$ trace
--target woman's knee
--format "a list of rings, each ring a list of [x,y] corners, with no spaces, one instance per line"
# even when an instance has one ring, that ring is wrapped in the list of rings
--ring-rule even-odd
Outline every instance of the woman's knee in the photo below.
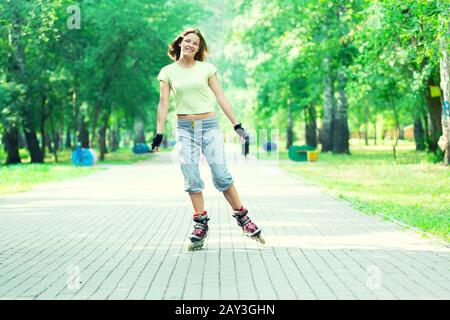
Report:
[[[185,179],[184,190],[187,192],[192,193],[196,193],[201,192],[204,188],[204,184],[201,178],[196,178],[198,179]]]
[[[191,193],[201,193],[203,189],[200,187],[195,187],[191,186],[187,188],[185,188],[185,190],[186,192]]]
[[[183,165],[182,163],[181,168],[184,178],[184,190],[187,192],[201,192],[204,188],[204,183],[200,175],[198,165]]]
[[[218,191],[222,192],[227,189],[233,184],[234,180],[232,176],[227,172],[225,172],[225,173],[219,176],[214,176],[213,179],[213,183],[215,187]]]

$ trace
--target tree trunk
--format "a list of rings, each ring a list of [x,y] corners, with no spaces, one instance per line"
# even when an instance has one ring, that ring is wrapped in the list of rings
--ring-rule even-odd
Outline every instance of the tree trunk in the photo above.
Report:
[[[53,153],[53,148],[52,144],[54,143],[52,135],[47,132],[45,132],[45,142],[47,150],[51,153]]]
[[[377,145],[377,137],[378,139],[377,130],[377,118],[375,115],[373,123],[374,129],[374,145]]]
[[[109,144],[111,152],[112,151],[116,151],[119,147],[119,128],[116,124],[114,127],[109,129],[110,137]]]
[[[131,130],[127,129],[124,135],[123,144],[125,147],[129,147],[130,145],[131,136],[132,136],[130,131]]]
[[[366,103],[365,108],[365,127],[364,137],[365,145],[368,146],[369,144],[369,109],[367,104]]]
[[[26,139],[24,134],[23,132],[19,132],[19,149],[24,148],[28,148],[26,143]]]
[[[450,165],[450,57],[448,49],[448,40],[446,37],[450,32],[450,22],[447,27],[448,32],[443,34],[440,41],[441,52],[442,54],[440,61],[440,80],[442,92],[442,98],[443,102],[442,111],[442,121],[441,119],[442,135],[438,141],[439,147],[444,151],[444,157],[443,161],[445,165]]]
[[[106,133],[111,112],[111,108],[110,106],[104,115],[103,114],[102,125],[99,130],[99,141],[100,157],[100,161],[104,161],[105,154],[108,153],[107,147],[106,144]],[[144,139],[145,141],[145,136]]]
[[[48,115],[46,112],[46,95],[42,95],[41,98],[41,104],[40,108],[41,108],[40,112],[41,118],[40,125],[41,143],[41,147],[42,157],[45,158],[46,151],[46,147],[48,147],[49,143],[49,139],[48,135],[45,130],[45,123],[47,119]]]
[[[311,146],[315,148],[317,147],[317,132],[316,117],[316,113],[315,108],[313,104],[309,104],[305,109],[305,130],[306,144]]]
[[[332,149],[333,153],[344,153],[349,154],[349,132],[347,114],[348,104],[345,93],[346,79],[343,68],[341,68],[338,73],[338,97],[339,95],[335,116],[333,128],[333,144]]]
[[[289,149],[290,145],[291,147],[293,143],[293,122],[292,115],[291,102],[289,99],[288,104],[288,117],[287,132],[286,149]]]
[[[2,135],[1,138],[1,144],[4,151],[5,152],[7,152],[6,139],[6,133]]]
[[[438,146],[438,142],[439,138],[442,134],[442,122],[441,118],[442,108],[440,99],[436,97],[431,97],[429,86],[436,86],[436,84],[432,78],[430,78],[427,83],[425,95],[425,100],[426,98],[428,112],[430,117],[429,118],[431,126],[430,131],[430,136],[428,140],[428,145],[429,151],[436,152]]]
[[[429,123],[428,116],[427,112],[425,112],[420,116],[423,116],[424,132],[425,140],[427,143],[428,145],[428,137],[430,136]]]
[[[70,132],[70,128],[67,128],[66,135],[65,148],[70,150],[71,148],[72,150],[71,136]]]
[[[334,93],[334,80],[330,68],[329,63],[329,59],[325,57],[324,62],[324,69],[326,73],[324,80],[323,86],[324,94],[324,106],[323,123],[320,136],[320,141],[322,145],[322,152],[332,151],[333,122],[335,110]]]
[[[42,126],[41,127],[40,133],[41,135],[41,150],[42,156],[44,159],[46,154],[47,138],[48,138]]]
[[[397,147],[401,129],[400,126],[399,118],[396,105],[392,100],[393,99],[390,99],[390,103],[394,114],[395,123],[397,131],[397,133],[395,136],[395,142],[393,146],[393,154],[394,160],[396,163],[397,158],[396,151],[396,147]],[[391,97],[393,96],[391,93]]]
[[[142,120],[140,119],[139,118],[136,122],[136,126],[135,127],[136,133],[134,143],[146,143],[144,128],[144,124]]]
[[[99,141],[100,157],[99,156],[100,161],[104,161],[105,155],[107,153],[106,140],[106,126],[104,125],[102,125],[99,130],[99,134],[98,132],[99,137]]]
[[[108,128],[106,136],[106,138],[108,142],[109,149],[112,150],[112,132],[111,128]]]
[[[31,159],[31,163],[44,163],[43,156],[41,151],[37,137],[36,131],[30,115],[28,110],[24,116],[23,127],[27,144]]]
[[[62,143],[62,133],[61,133],[56,130],[52,129],[53,131],[53,136],[54,150],[59,151],[61,149]],[[53,120],[52,121],[53,123]],[[53,127],[53,124],[52,125]]]
[[[7,165],[12,164],[16,164],[21,163],[20,155],[19,154],[19,131],[16,125],[6,128],[4,139],[7,153],[7,158],[5,164]]]
[[[58,162],[58,158],[57,153],[59,142],[59,136],[55,131],[53,115],[50,120],[51,124],[52,137],[53,145],[50,152],[53,152],[55,162]]]
[[[87,129],[87,125],[83,117],[82,118],[80,122],[80,126],[78,138],[78,142],[81,143],[81,148],[89,148],[89,134]]]
[[[416,146],[416,151],[421,151],[425,150],[425,138],[424,131],[420,117],[417,113],[414,122],[414,138]]]
[[[65,149],[63,139],[64,141],[64,130],[66,126],[65,120],[66,110],[66,100],[64,99],[63,103],[62,101],[61,119],[59,128],[60,128],[57,133],[57,144],[56,149],[61,151]]]
[[[72,136],[74,140],[72,145],[76,146],[79,141],[78,140],[79,133],[78,131],[80,128],[79,109],[77,104],[78,98],[77,100],[78,86],[78,80],[76,76],[74,78],[72,92],[72,126],[73,134]]]
[[[32,163],[43,163],[43,157],[39,145],[34,124],[34,117],[31,108],[28,79],[25,56],[25,52],[22,40],[22,34],[21,27],[23,22],[19,12],[18,4],[13,1],[8,3],[11,5],[10,9],[12,20],[11,27],[9,31],[12,56],[12,70],[16,77],[16,82],[24,85],[26,89],[25,100],[20,110],[22,117],[22,122],[24,129],[26,139],[29,150]]]

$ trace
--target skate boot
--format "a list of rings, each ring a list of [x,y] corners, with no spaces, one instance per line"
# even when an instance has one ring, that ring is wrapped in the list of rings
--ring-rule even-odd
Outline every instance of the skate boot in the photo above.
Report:
[[[241,207],[241,209],[237,211],[235,209],[233,216],[237,221],[238,225],[242,228],[243,232],[243,234],[261,243],[261,244],[265,244],[265,241],[261,235],[261,229],[256,226],[251,220],[247,214],[248,210],[243,207]]]
[[[204,241],[207,235],[208,229],[208,225],[207,223],[209,219],[207,216],[207,211],[204,211],[203,215],[195,214],[193,219],[194,223],[194,229],[190,236],[191,243],[188,247],[189,252],[190,251],[194,251],[199,250],[203,247]]]

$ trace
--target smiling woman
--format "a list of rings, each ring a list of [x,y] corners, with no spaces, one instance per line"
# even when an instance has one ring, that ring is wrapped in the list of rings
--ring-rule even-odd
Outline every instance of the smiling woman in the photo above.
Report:
[[[175,108],[177,115],[176,138],[181,170],[184,177],[184,190],[188,192],[194,209],[194,230],[190,236],[191,244],[188,250],[196,250],[201,249],[208,230],[208,219],[207,212],[204,208],[204,201],[202,193],[204,186],[199,169],[200,150],[206,158],[212,173],[214,186],[218,191],[223,192],[233,211],[233,216],[245,234],[254,239],[263,243],[260,229],[252,222],[247,214],[248,210],[243,207],[234,184],[234,180],[227,167],[225,158],[223,138],[215,112],[213,93],[221,108],[232,124],[236,133],[244,139],[247,135],[241,124],[236,121],[230,104],[223,92],[218,80],[217,69],[213,64],[205,61],[206,54],[208,50],[205,40],[198,29],[186,29],[169,45],[168,55],[174,62],[162,68],[157,77],[160,82],[160,98],[157,117],[157,131],[152,144],[152,150],[157,150],[163,139],[163,130],[169,107],[169,98],[171,90],[175,99]]]
[[[182,55],[182,53],[190,55],[194,55],[193,60],[200,61],[205,61],[208,50],[206,42],[200,31],[197,29],[187,29],[175,38],[169,46],[169,50],[168,54],[172,60],[178,61],[182,64],[189,61],[179,61]]]

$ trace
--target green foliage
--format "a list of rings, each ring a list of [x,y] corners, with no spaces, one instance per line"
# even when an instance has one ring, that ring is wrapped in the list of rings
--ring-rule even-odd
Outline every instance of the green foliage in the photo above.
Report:
[[[436,152],[432,153],[429,153],[427,158],[429,162],[434,163],[440,163],[442,162],[444,157],[444,153],[441,149],[437,149]]]
[[[440,53],[439,40],[444,34],[448,21],[450,2],[441,0],[403,1],[394,0],[382,1],[357,0],[353,1],[291,1],[287,0],[255,1],[243,1],[236,10],[231,39],[234,50],[229,60],[239,59],[245,68],[247,90],[253,93],[253,102],[249,104],[258,125],[267,125],[267,120],[277,113],[279,109],[286,109],[290,101],[297,119],[301,117],[300,111],[309,103],[321,107],[324,76],[323,59],[328,57],[332,74],[339,68],[344,69],[348,80],[345,89],[349,104],[349,115],[350,129],[355,134],[368,123],[378,123],[385,130],[395,128],[397,124],[401,127],[411,124],[417,114],[423,115],[426,111],[424,97],[430,77],[439,83],[438,70]],[[377,121],[380,117],[385,120],[381,123]],[[281,131],[288,125],[286,120]]]
[[[114,124],[125,131],[133,131],[136,121],[143,121],[148,131],[154,131],[159,92],[156,76],[162,66],[171,62],[167,55],[167,45],[181,30],[201,19],[203,12],[199,5],[201,1],[129,0],[102,1],[82,0],[76,3],[66,0],[45,1],[37,0],[1,1],[0,8],[0,118],[1,126],[20,125],[25,114],[30,115],[34,126],[40,131],[59,132],[78,129],[82,117],[87,122],[91,133],[106,121],[108,125]],[[80,28],[70,28],[68,23],[73,14],[68,8],[75,3],[80,9]]]
[[[277,126],[283,133],[287,126],[288,107],[291,109],[297,132],[306,106],[316,106],[319,116],[322,112],[324,80],[330,74],[336,79],[337,71],[344,71],[346,77],[345,92],[348,102],[349,129],[355,134],[370,123],[379,126],[378,132],[411,124],[416,115],[424,116],[427,111],[425,97],[429,79],[439,82],[439,39],[444,36],[450,14],[450,2],[445,0],[388,0],[384,1],[354,0],[317,1],[305,0],[258,0],[224,1],[220,7],[212,0],[178,1],[115,0],[109,1],[82,0],[77,2],[81,12],[81,29],[70,29],[67,24],[71,13],[66,10],[73,2],[66,0],[43,1],[39,0],[17,0],[0,2],[0,133],[10,126],[20,126],[25,113],[32,115],[33,123],[38,130],[49,132],[78,131],[81,118],[88,122],[89,132],[105,124],[110,128],[120,128],[122,132],[134,132],[136,122],[143,122],[148,134],[155,129],[159,87],[155,77],[162,66],[171,62],[166,53],[168,43],[184,28],[190,26],[200,27],[206,37],[213,62],[219,67],[220,75],[237,115],[253,127]],[[15,60],[23,48],[23,68]],[[323,70],[324,58],[330,61],[330,70]]]

